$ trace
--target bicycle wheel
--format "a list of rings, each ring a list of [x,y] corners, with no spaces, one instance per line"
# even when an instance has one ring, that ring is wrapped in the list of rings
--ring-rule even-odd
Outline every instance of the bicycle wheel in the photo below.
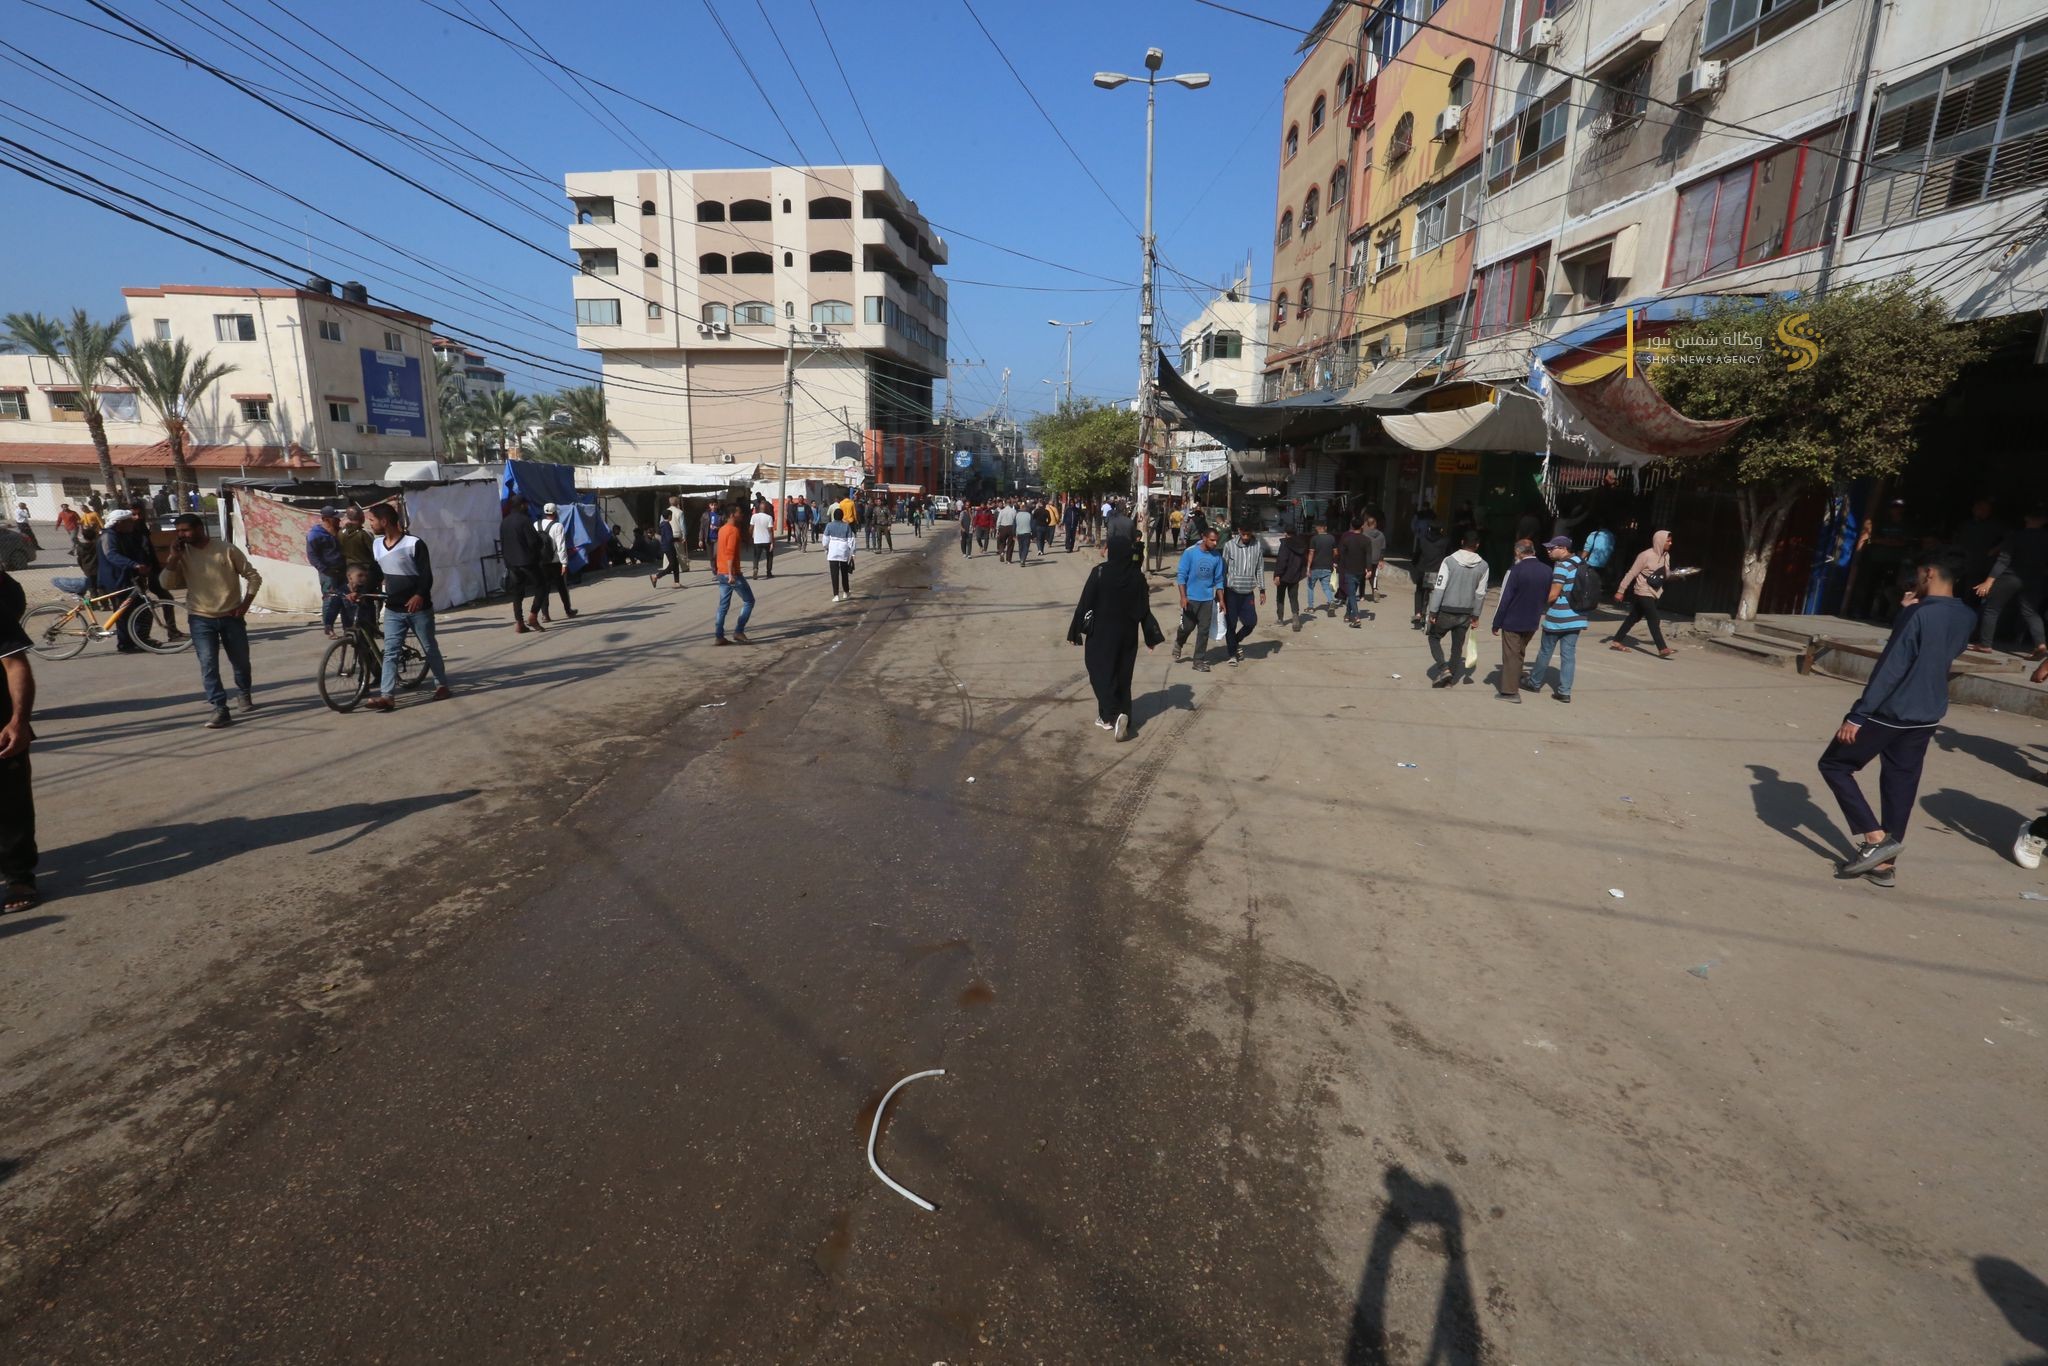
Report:
[[[59,604],[45,604],[32,609],[24,616],[23,625],[29,637],[31,648],[40,656],[55,660],[68,659],[80,653],[92,638],[92,628],[84,613],[76,607]]]
[[[128,621],[131,625],[131,637],[145,649],[158,654],[175,654],[191,648],[190,635],[176,634],[176,620],[174,603],[146,596],[129,609]]]
[[[401,645],[398,670],[399,688],[409,691],[421,687],[430,680],[424,654],[408,640]]]
[[[318,689],[325,705],[338,712],[350,712],[360,704],[369,691],[370,680],[363,655],[356,640],[351,636],[337,641],[329,646],[322,659],[317,679]]]

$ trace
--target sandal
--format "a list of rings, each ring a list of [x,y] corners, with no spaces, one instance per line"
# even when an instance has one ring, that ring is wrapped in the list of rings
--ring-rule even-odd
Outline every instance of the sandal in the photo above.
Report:
[[[40,894],[33,884],[11,883],[7,886],[5,904],[0,906],[0,914],[19,912],[31,909],[40,903]]]

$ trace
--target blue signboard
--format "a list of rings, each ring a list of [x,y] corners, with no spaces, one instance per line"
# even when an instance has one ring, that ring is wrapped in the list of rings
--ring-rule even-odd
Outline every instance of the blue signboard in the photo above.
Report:
[[[971,452],[962,450],[955,453],[954,462],[956,469],[966,470],[972,466],[974,458]]]
[[[425,437],[427,433],[420,359],[401,353],[363,348],[360,353],[367,421],[376,426],[381,434]]]

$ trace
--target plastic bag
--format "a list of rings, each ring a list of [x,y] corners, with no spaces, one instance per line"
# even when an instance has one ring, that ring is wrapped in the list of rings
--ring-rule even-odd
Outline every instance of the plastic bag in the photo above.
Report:
[[[1226,641],[1226,627],[1224,617],[1224,609],[1220,603],[1211,608],[1212,626],[1210,636],[1211,642],[1222,643]]]
[[[1479,650],[1475,634],[1468,631],[1465,640],[1463,659],[1464,666],[1468,672],[1476,670],[1479,664]]]

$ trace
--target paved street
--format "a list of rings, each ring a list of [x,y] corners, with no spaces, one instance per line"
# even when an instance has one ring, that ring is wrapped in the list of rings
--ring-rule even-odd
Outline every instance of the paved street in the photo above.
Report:
[[[323,638],[301,622],[258,627],[259,715],[225,733],[206,733],[190,656],[39,663],[37,775],[48,902],[0,926],[0,1353],[21,1361],[2009,1361],[2042,1339],[2048,1254],[2037,1151],[2048,1012],[2048,883],[2004,856],[2019,818],[2047,804],[2048,727],[1960,707],[1938,735],[1895,891],[1830,877],[1845,836],[1812,766],[1854,689],[1685,648],[1674,661],[1585,649],[1572,706],[1430,690],[1403,583],[1366,628],[1259,629],[1245,665],[1204,674],[1143,656],[1133,742],[1102,735],[1066,625],[1086,556],[1011,566],[899,533],[897,553],[861,556],[855,603],[829,605],[821,554],[780,556],[747,650],[710,648],[708,574],[675,591],[629,575],[583,589],[579,621],[516,637],[500,604],[444,617],[455,700],[382,715],[326,713],[309,681]],[[926,1214],[874,1179],[862,1151],[882,1091],[929,1067],[890,1104],[878,1155],[885,1171],[939,1207]]]

